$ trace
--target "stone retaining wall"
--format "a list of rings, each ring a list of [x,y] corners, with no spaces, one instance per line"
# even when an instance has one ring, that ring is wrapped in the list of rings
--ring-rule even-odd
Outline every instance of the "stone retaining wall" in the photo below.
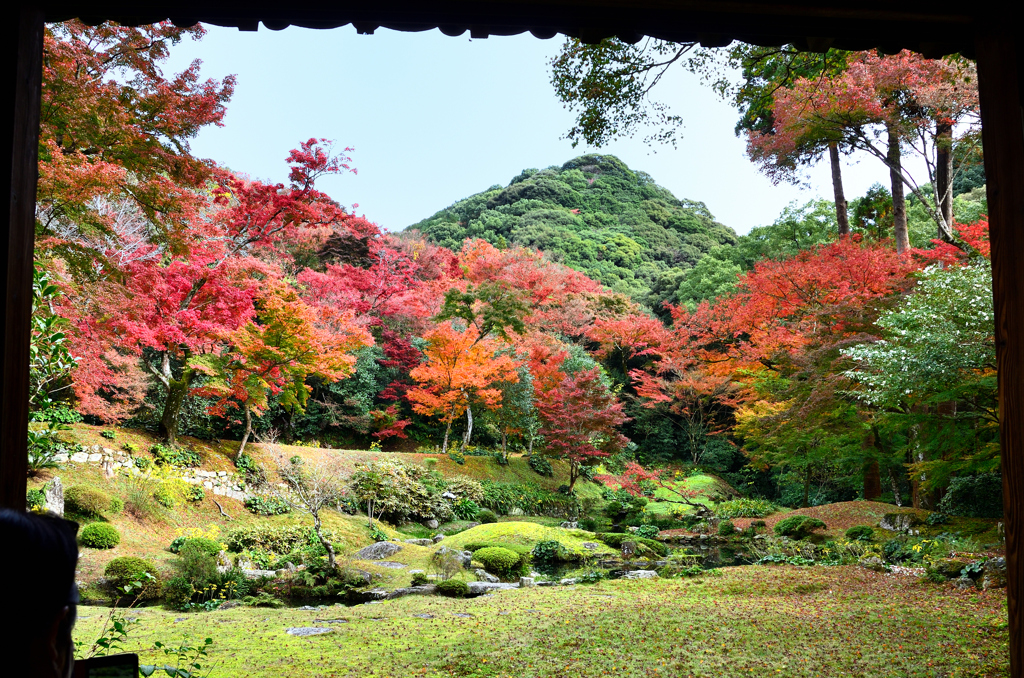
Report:
[[[135,465],[133,457],[124,451],[94,445],[84,447],[82,451],[71,454],[57,454],[54,459],[59,463],[91,464],[103,467],[110,476],[122,468],[135,475],[142,473]],[[186,483],[202,486],[216,496],[225,496],[243,502],[252,495],[234,475],[224,471],[208,471],[190,468],[181,470],[181,479]]]

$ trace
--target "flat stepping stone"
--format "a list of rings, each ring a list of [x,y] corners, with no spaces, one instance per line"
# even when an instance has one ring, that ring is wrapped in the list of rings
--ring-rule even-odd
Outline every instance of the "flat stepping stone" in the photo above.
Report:
[[[455,613],[452,615],[458,618],[474,618],[474,615],[467,613]],[[508,614],[506,613],[499,613],[502,614]]]
[[[302,637],[319,635],[333,632],[333,629],[324,627],[295,627],[286,629],[286,633],[293,636],[298,636]]]
[[[401,545],[391,542],[378,542],[357,551],[354,555],[355,558],[361,560],[382,560],[393,555],[402,549]]]
[[[391,569],[402,569],[407,567],[407,565],[402,563],[391,561],[382,561],[374,563],[375,565]]]
[[[413,617],[423,619],[434,619],[434,616],[430,614],[422,613],[424,614],[416,614],[412,615]]]
[[[316,619],[314,623],[337,624],[345,624],[350,622],[346,619]]]

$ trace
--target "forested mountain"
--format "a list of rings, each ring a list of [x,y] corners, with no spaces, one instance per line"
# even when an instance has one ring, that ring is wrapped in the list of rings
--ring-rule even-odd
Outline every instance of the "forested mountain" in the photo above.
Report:
[[[661,301],[672,300],[684,274],[715,246],[736,244],[737,236],[731,228],[717,222],[704,203],[677,198],[645,172],[632,170],[613,155],[589,154],[543,170],[529,169],[514,177],[507,187],[495,186],[460,201],[409,228],[420,231],[435,243],[457,252],[466,238],[481,238],[500,248],[513,244],[539,249],[551,258],[581,272],[613,290],[630,295],[635,300],[657,309]]]

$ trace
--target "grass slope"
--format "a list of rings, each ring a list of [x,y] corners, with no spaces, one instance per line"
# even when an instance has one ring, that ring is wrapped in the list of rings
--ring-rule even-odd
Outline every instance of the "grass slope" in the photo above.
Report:
[[[288,677],[307,676],[403,677],[408,676],[578,677],[723,676],[1000,676],[1008,671],[1004,591],[957,593],[953,588],[922,584],[913,578],[878,574],[858,568],[749,567],[725,569],[721,576],[688,580],[612,581],[589,587],[514,590],[469,600],[412,596],[380,604],[310,610],[238,608],[210,613],[167,612],[153,607],[130,612],[140,623],[131,630],[123,651],[139,651],[143,664],[162,660],[152,643],[214,638],[210,663],[214,676]],[[75,637],[91,643],[106,616],[102,608],[83,608]],[[287,627],[329,627],[333,632],[311,638],[286,635]]]

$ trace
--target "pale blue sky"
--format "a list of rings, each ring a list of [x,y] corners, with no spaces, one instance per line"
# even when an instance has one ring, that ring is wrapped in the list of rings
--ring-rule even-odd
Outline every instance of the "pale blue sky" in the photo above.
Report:
[[[195,57],[203,60],[203,77],[239,76],[223,127],[205,130],[192,144],[193,152],[260,179],[285,181],[287,151],[309,137],[325,137],[356,149],[350,154],[360,173],[326,180],[321,187],[343,204],[359,203],[357,211],[388,230],[399,230],[473,193],[507,182],[524,168],[553,166],[588,151],[616,154],[632,168],[645,171],[680,198],[704,201],[719,220],[742,233],[773,221],[787,203],[831,196],[829,169],[824,164],[810,172],[810,188],[772,185],[744,155],[745,143],[732,134],[737,113],[695,78],[679,69],[659,83],[660,97],[686,118],[679,147],[648,147],[638,138],[616,141],[601,149],[574,148],[561,137],[572,124],[572,116],[557,100],[549,80],[549,63],[561,45],[561,37],[543,41],[528,35],[470,40],[468,35],[452,38],[435,31],[403,34],[382,29],[370,36],[359,35],[349,26],[327,31],[290,28],[276,33],[261,27],[257,33],[211,27],[203,42],[186,42],[172,49],[168,73],[180,71]],[[879,161],[866,159],[846,169],[847,197],[862,194],[870,184],[888,179]]]

